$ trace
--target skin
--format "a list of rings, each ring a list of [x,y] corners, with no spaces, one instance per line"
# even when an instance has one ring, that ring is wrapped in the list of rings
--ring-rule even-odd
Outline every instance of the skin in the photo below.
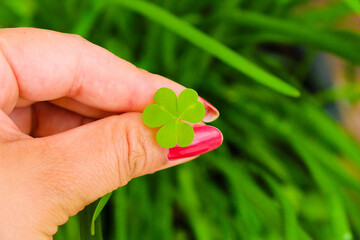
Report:
[[[158,146],[154,139],[155,130],[144,126],[141,119],[141,113],[147,105],[152,102],[154,93],[161,87],[169,87],[179,94],[184,87],[168,79],[142,70],[76,35],[60,33],[52,31],[28,28],[0,29],[0,213],[0,239],[51,239],[58,227],[89,204],[107,193],[127,184],[131,179],[182,163],[192,159],[185,159],[171,162],[167,160],[167,150]]]

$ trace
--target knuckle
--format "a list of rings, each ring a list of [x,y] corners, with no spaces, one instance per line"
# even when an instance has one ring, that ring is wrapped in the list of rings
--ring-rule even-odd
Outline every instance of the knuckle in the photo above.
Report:
[[[128,152],[127,161],[132,177],[135,177],[141,174],[148,167],[150,158],[148,158],[148,150],[149,148],[147,143],[146,138],[143,137],[141,129],[141,125],[139,121],[129,121],[125,128],[125,135]]]
[[[118,171],[120,175],[120,181],[122,185],[127,182],[133,178],[141,175],[146,173],[147,169],[151,168],[152,163],[152,159],[149,155],[151,154],[149,143],[146,137],[143,136],[143,126],[141,122],[141,117],[133,117],[130,121],[119,121],[119,119],[124,120],[124,117],[120,116],[116,116],[114,119],[113,126],[111,131],[113,146],[114,144],[115,151],[118,167]]]

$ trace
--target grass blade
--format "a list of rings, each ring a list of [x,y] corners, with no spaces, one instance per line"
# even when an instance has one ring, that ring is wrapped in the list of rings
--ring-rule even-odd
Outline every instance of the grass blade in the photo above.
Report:
[[[137,0],[122,0],[118,2],[120,6],[126,7],[160,24],[184,38],[198,47],[211,54],[230,66],[238,70],[256,81],[277,91],[289,96],[298,97],[301,93],[296,89],[275,76],[267,72],[221,43],[198,30],[186,22],[168,12],[167,11],[148,2]]]
[[[358,36],[355,42],[353,38],[341,36],[340,35],[324,29],[314,27],[308,24],[301,24],[300,22],[289,20],[291,19],[286,20],[269,16],[249,11],[235,11],[223,17],[226,18],[232,23],[236,22],[240,26],[250,27],[258,31],[262,34],[266,32],[273,34],[280,34],[281,36],[286,38],[293,43],[315,47],[317,49],[333,53],[342,57],[356,64],[360,64],[360,57],[358,53],[360,49],[358,42],[360,38]]]
[[[94,212],[93,217],[92,215],[91,228],[91,235],[94,236],[95,234],[95,221],[105,206],[106,204],[109,200],[112,194],[112,192],[111,192],[102,197],[98,203]]]
[[[80,239],[83,240],[103,240],[101,218],[99,218],[95,225],[96,230],[96,234],[92,235],[90,231],[91,221],[94,212],[98,201],[95,202],[87,206],[79,213],[78,212],[79,219],[80,235]]]

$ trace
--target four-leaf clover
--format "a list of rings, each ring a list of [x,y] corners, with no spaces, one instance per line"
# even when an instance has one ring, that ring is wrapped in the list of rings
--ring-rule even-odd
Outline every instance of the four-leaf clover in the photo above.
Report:
[[[142,118],[145,124],[150,127],[161,127],[156,136],[157,143],[164,148],[171,148],[175,146],[185,147],[191,144],[194,138],[194,131],[192,126],[187,123],[197,123],[203,120],[205,113],[205,108],[203,104],[196,99],[198,99],[198,95],[196,91],[192,89],[186,89],[179,94],[178,98],[173,90],[166,88],[160,88],[155,94],[154,98],[155,104],[151,104],[147,106],[143,113]]]

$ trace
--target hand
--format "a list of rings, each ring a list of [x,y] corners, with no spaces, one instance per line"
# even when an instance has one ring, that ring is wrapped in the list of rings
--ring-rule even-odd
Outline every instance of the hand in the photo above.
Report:
[[[217,148],[222,143],[222,135],[218,129],[202,124],[195,126],[195,138],[193,144],[185,148],[162,149],[156,142],[154,136],[155,130],[147,127],[142,123],[141,114],[145,107],[153,101],[154,92],[162,87],[169,87],[179,94],[185,87],[163,77],[146,72],[119,58],[102,48],[90,43],[78,36],[45,30],[26,28],[0,29],[0,198],[0,239],[51,239],[58,226],[65,223],[69,217],[76,214],[91,202],[125,184],[133,178],[147,174],[188,161],[203,153]],[[219,114],[215,108],[204,100],[200,99],[206,107],[206,121],[213,121]]]

